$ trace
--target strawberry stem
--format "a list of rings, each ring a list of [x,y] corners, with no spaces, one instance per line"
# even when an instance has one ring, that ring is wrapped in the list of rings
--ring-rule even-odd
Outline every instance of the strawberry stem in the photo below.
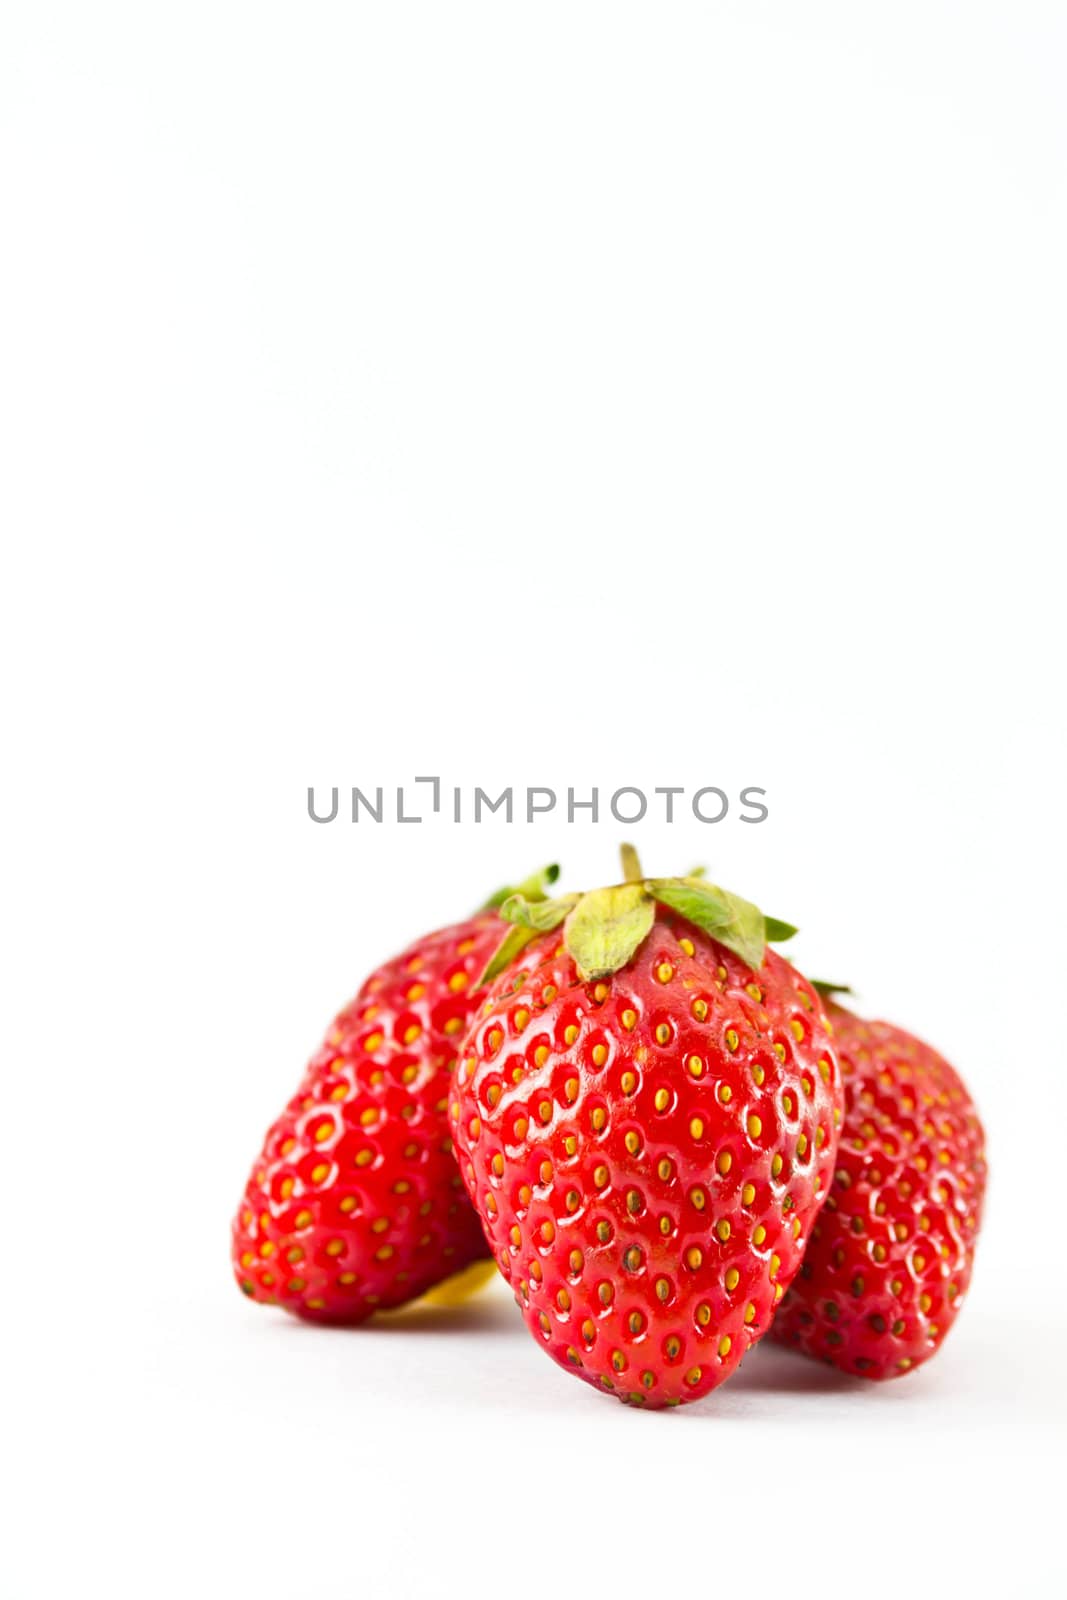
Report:
[[[620,847],[620,854],[625,883],[637,883],[642,881],[643,875],[639,858],[635,847],[627,843],[623,843]]]

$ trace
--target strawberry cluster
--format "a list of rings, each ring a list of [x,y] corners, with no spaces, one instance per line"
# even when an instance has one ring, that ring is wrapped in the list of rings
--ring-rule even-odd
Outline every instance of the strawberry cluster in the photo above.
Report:
[[[247,1295],[315,1320],[349,1322],[500,1269],[534,1338],[559,1365],[595,1387],[639,1406],[677,1405],[711,1393],[765,1333],[852,1373],[880,1379],[911,1371],[939,1348],[968,1287],[985,1183],[982,1127],[961,1079],[937,1053],[890,1024],[861,1022],[770,947],[796,930],[701,877],[647,879],[627,846],[621,885],[548,899],[555,868],[496,898],[469,922],[430,935],[375,972],[333,1024],[294,1098],[268,1133],[233,1227],[234,1274]]]

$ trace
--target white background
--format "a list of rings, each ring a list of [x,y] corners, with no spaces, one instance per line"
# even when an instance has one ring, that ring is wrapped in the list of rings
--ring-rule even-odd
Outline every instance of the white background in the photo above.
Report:
[[[1064,928],[1062,674],[1067,239],[1064,8],[1053,4],[735,4],[39,4],[12,0],[0,26],[0,435],[4,459],[3,1126],[5,1590],[13,1596],[811,1593],[929,1594],[949,1580],[1047,1596],[1063,1578],[1060,1502],[1067,1318],[1061,1243]],[[252,1156],[332,1014],[375,963],[420,931],[462,915],[500,881],[558,856],[572,886],[614,878],[615,824],[313,826],[306,786],[400,784],[423,772],[466,786],[765,786],[769,821],[634,829],[650,871],[710,863],[720,880],[803,925],[797,960],[858,987],[863,1007],[922,1032],[961,1065],[988,1123],[992,1181],[973,1294],[941,1356],[907,1381],[865,1387],[763,1346],[717,1396],[674,1415],[634,1415],[559,1373],[530,1342],[503,1292],[452,1318],[329,1334],[241,1301],[229,1278],[228,1225]]]

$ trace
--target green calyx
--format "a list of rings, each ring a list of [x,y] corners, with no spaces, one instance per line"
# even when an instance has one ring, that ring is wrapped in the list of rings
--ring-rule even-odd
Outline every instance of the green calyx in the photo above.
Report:
[[[517,895],[528,901],[542,901],[547,898],[546,891],[558,879],[560,870],[558,864],[550,864],[537,871],[517,886],[504,886],[486,900],[482,909],[498,909],[510,898]]]
[[[854,991],[850,985],[836,983],[820,979],[812,979],[811,983],[818,993],[825,998],[832,998],[837,995],[852,995]]]
[[[705,880],[699,870],[684,878],[644,879],[635,849],[625,844],[621,851],[625,882],[611,887],[549,899],[533,899],[519,890],[496,905],[501,918],[512,925],[486,967],[480,982],[487,983],[508,967],[534,938],[563,924],[564,944],[584,982],[606,977],[621,969],[632,959],[654,924],[656,902],[670,908],[730,950],[755,971],[762,965],[767,941],[785,941],[798,931],[791,924],[765,916],[755,905]]]

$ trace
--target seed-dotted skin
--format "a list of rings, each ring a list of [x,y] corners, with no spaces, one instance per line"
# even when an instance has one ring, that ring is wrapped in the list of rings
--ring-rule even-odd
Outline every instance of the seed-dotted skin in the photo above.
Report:
[[[474,985],[505,929],[495,914],[488,913],[427,936],[375,972],[337,1018],[309,1064],[299,1090],[269,1131],[233,1225],[233,1265],[238,1284],[248,1296],[313,1320],[358,1324],[374,1312],[409,1301],[487,1253],[483,1235],[457,1171],[447,1119],[449,1084],[458,1046],[476,1002]]]
[[[464,1045],[450,1107],[457,1157],[499,1267],[511,1284],[530,1331],[560,1365],[621,1399],[656,1408],[701,1398],[723,1381],[769,1325],[774,1307],[793,1278],[832,1173],[840,1107],[840,1075],[820,999],[809,983],[771,950],[758,974],[674,913],[657,906],[656,925],[629,965],[608,979],[583,983],[557,932],[531,943],[515,968],[498,978]]]
[[[934,1355],[956,1318],[969,1284],[986,1180],[983,1130],[971,1098],[955,1070],[929,1046],[889,1023],[863,1021],[840,1006],[830,1006],[844,1079],[846,1110],[831,1193],[814,1229],[801,1272],[775,1318],[774,1337],[846,1371],[876,1380],[903,1375]]]

